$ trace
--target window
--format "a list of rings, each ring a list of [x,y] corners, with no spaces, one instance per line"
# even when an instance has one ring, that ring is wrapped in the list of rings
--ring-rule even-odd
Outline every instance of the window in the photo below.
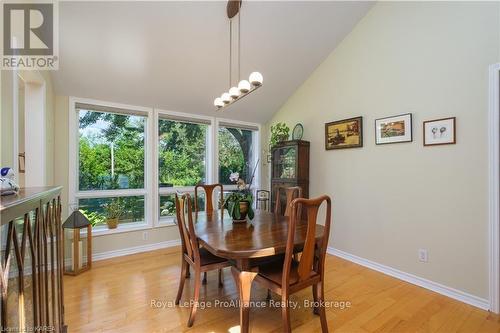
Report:
[[[209,136],[210,122],[179,121],[175,119],[160,118],[166,115],[161,115],[158,123],[158,160],[159,202],[159,212],[160,220],[167,221],[171,221],[175,215],[175,190],[187,191],[193,193],[195,185],[209,182],[208,153],[207,144]],[[199,208],[204,207],[204,200],[202,196],[199,199]]]
[[[89,217],[95,228],[106,230],[106,206],[112,203],[117,204],[120,209],[119,228],[146,224],[146,202],[147,198],[146,183],[146,138],[148,119],[147,114],[140,111],[124,110],[101,106],[76,103],[75,108],[78,125],[77,160],[77,183],[75,197],[77,206]]]
[[[177,191],[190,193],[194,198],[194,187],[199,184],[223,183],[225,190],[230,191],[235,188],[229,180],[229,173],[237,172],[249,182],[258,159],[259,145],[259,129],[258,125],[203,116],[143,108],[70,97],[70,170],[76,170],[70,173],[69,192],[69,209],[79,208],[89,217],[95,228],[95,235],[172,225],[175,217],[175,195]],[[106,224],[106,207],[111,204],[121,208],[118,229],[109,230]],[[199,210],[205,210],[205,191],[200,191],[197,204]],[[258,172],[255,172],[253,188],[258,188]],[[219,193],[214,193],[214,201],[218,197]]]
[[[179,187],[192,186],[206,182],[207,170],[206,145],[208,125],[160,119],[159,122],[158,144],[159,166],[159,181],[160,187]]]
[[[231,172],[238,172],[241,178],[249,184],[252,180],[252,176],[256,176],[253,172],[256,167],[258,155],[256,149],[257,133],[257,129],[240,128],[226,125],[222,123],[218,127],[219,171],[219,182],[225,185],[233,184],[229,179]]]
[[[79,191],[117,189],[144,188],[144,136],[145,117],[139,116],[108,113],[79,109]]]
[[[145,213],[144,208],[145,204],[144,200],[144,196],[128,196],[124,197],[102,198],[87,198],[79,199],[79,209],[84,211],[94,225],[94,227],[103,226],[106,224],[105,213],[104,206],[114,201],[118,202],[123,209],[122,214],[119,220],[121,224],[138,223],[143,223],[145,220]]]

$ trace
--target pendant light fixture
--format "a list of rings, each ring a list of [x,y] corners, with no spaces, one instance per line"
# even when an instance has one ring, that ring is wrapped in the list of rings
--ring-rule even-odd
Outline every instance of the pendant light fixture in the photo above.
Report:
[[[229,21],[229,36],[230,40],[229,51],[229,87],[231,87],[228,92],[224,92],[220,97],[215,98],[214,105],[218,110],[230,105],[236,101],[239,100],[263,85],[263,77],[261,73],[257,72],[252,72],[250,75],[248,80],[240,80],[240,49],[241,41],[240,37],[241,17],[241,10],[242,0],[229,0],[226,8]],[[232,52],[232,46],[233,36],[232,21],[235,16],[238,16],[238,35],[237,74],[237,85],[233,86],[232,73],[233,69]]]

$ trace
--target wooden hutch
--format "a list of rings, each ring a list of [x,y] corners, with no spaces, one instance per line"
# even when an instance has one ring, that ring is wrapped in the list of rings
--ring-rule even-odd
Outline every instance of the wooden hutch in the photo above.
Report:
[[[299,140],[288,141],[282,142],[273,147],[271,152],[272,156],[271,192],[272,190],[271,210],[274,210],[276,202],[276,188],[282,186],[282,187],[301,186],[303,190],[303,196],[308,199],[309,195],[309,166],[310,142]],[[285,202],[284,197],[280,202]]]

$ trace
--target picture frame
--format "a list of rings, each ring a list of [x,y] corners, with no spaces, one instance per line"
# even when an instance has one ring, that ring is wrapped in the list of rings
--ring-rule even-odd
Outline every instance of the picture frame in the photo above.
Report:
[[[375,122],[375,141],[377,145],[397,143],[411,142],[413,141],[412,130],[412,114],[410,113],[376,119]]]
[[[456,144],[456,117],[447,117],[449,118],[444,118],[425,121],[423,123],[423,145],[426,146],[447,145],[452,144]]]
[[[351,118],[330,122],[325,124],[325,150],[330,150],[363,147],[363,119],[362,116]]]

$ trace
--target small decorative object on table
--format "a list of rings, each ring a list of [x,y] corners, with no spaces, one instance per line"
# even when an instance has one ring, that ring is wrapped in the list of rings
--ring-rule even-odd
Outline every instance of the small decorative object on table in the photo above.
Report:
[[[248,186],[245,182],[240,176],[238,172],[231,173],[229,179],[237,185],[237,191],[230,193],[224,202],[224,206],[228,211],[233,220],[233,223],[245,223],[248,215],[249,220],[254,218],[254,213],[252,205],[253,203],[253,196],[252,192],[251,187],[254,177],[255,171],[259,162],[258,160],[257,163],[253,171],[250,183]]]
[[[115,198],[109,203],[104,205],[104,207],[106,218],[106,222],[108,226],[109,229],[116,229],[119,222],[119,219],[123,213],[122,205],[120,200],[119,198]]]
[[[14,180],[15,175],[13,169],[9,167],[5,167],[0,169],[0,192],[2,196],[8,195],[17,194],[19,190],[19,186],[17,184]]]
[[[456,119],[454,116],[449,118],[439,119],[427,121],[424,121],[423,125],[424,129],[424,146],[456,144],[456,125],[455,127]]]

